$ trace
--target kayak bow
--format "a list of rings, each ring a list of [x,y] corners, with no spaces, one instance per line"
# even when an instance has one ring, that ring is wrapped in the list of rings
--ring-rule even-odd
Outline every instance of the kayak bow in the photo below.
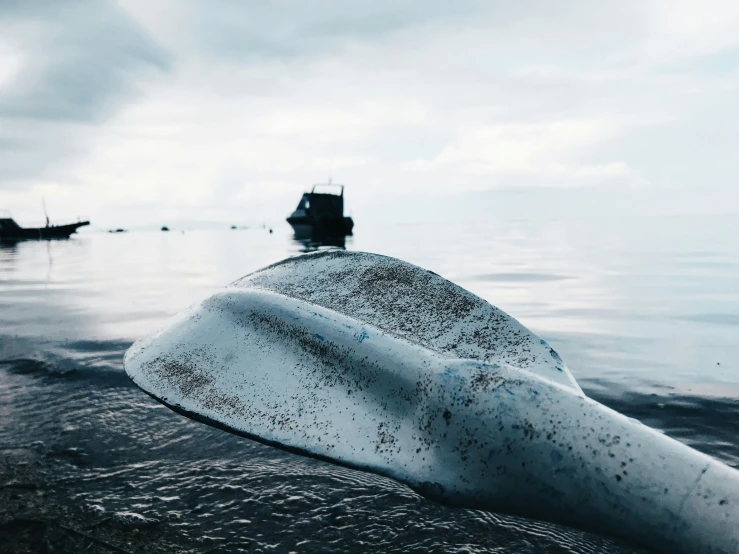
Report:
[[[587,398],[558,354],[544,341],[501,310],[435,274],[396,259],[365,253],[329,251],[287,259],[250,275],[176,317],[159,332],[135,343],[125,356],[125,369],[138,386],[155,398],[187,416],[284,449],[392,477],[432,499],[449,504],[511,513],[614,535],[665,552],[739,553],[739,471]]]

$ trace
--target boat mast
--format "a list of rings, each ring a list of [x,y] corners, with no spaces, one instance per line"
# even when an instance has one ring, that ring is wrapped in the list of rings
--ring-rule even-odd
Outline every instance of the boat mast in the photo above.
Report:
[[[46,207],[45,201],[45,197],[42,197],[42,202],[43,210],[45,215],[46,223],[46,227],[49,227],[50,225],[49,219]]]

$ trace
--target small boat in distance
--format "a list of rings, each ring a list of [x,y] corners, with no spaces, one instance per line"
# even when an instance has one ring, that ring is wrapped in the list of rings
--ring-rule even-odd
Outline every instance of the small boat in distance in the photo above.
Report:
[[[76,221],[78,222],[59,225],[50,225],[47,217],[46,227],[26,228],[22,227],[9,217],[0,217],[0,240],[20,240],[29,239],[41,240],[46,239],[69,238],[70,235],[76,232],[79,227],[89,225],[89,221]]]
[[[291,225],[296,234],[313,234],[317,233],[329,235],[351,235],[354,224],[352,218],[343,216],[344,200],[343,196],[344,186],[333,184],[329,181],[328,185],[314,185],[311,192],[304,193],[295,211],[287,218],[287,222]],[[316,192],[316,187],[339,187],[339,193]]]

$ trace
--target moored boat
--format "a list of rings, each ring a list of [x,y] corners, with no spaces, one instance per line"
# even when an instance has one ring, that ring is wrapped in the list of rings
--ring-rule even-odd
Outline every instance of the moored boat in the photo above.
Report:
[[[343,216],[344,202],[343,194],[344,186],[330,183],[326,185],[315,185],[310,192],[304,193],[295,211],[287,218],[287,222],[291,225],[296,234],[303,234],[320,233],[330,235],[351,235],[354,224],[352,218]],[[338,194],[315,191],[317,186],[327,186],[340,188]]]
[[[48,224],[44,227],[32,227],[28,228],[22,227],[13,219],[9,217],[0,217],[0,240],[37,240],[63,238],[67,238],[72,234],[76,232],[79,227],[89,225],[89,221],[81,221],[59,225],[52,225]]]

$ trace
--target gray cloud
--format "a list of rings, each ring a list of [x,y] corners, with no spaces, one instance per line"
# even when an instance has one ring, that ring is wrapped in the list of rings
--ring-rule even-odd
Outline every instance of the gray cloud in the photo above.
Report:
[[[146,70],[165,71],[172,65],[169,55],[150,38],[141,27],[112,1],[79,1],[48,2],[0,2],[0,33],[6,45],[20,53],[21,67],[10,83],[0,90],[0,189],[21,188],[27,185],[26,179],[47,177],[59,164],[84,151],[86,141],[92,138],[87,127],[105,121],[137,93],[136,81]]]
[[[418,209],[416,196],[447,195],[460,199],[459,214],[478,204],[482,214],[502,206],[545,212],[592,212],[600,202],[605,211],[729,211],[738,207],[735,118],[738,8],[674,5],[667,0],[556,4],[540,0],[507,3],[484,0],[442,0],[262,1],[149,0],[29,2],[0,1],[0,60],[7,46],[20,52],[21,72],[0,94],[0,188],[37,186],[36,193],[62,196],[71,208],[88,202],[96,210],[142,214],[139,204],[150,202],[166,213],[201,213],[281,212],[306,185],[329,176],[347,183],[356,205],[367,206],[390,190],[408,195],[406,204]],[[0,201],[21,207],[29,195],[7,194]],[[442,215],[454,203],[440,199]]]
[[[140,26],[112,2],[100,1],[81,1],[41,2],[5,2],[0,5],[0,23],[4,36],[20,48],[24,55],[23,67],[12,83],[0,95],[0,117],[19,119],[31,118],[88,122],[100,120],[108,116],[135,90],[134,79],[137,73],[147,67],[159,70],[166,70],[170,64],[169,56],[148,37]]]
[[[195,38],[197,46],[218,57],[249,61],[302,59],[340,50],[349,44],[377,40],[392,34],[442,20],[448,24],[458,18],[481,12],[488,3],[478,0],[463,0],[453,3],[437,0],[418,2],[411,0],[385,0],[352,2],[346,3],[327,0],[315,0],[304,2],[288,2],[281,0],[274,2],[229,2],[219,4],[217,10],[210,2],[197,2],[192,7],[196,15],[189,18],[188,34]]]

